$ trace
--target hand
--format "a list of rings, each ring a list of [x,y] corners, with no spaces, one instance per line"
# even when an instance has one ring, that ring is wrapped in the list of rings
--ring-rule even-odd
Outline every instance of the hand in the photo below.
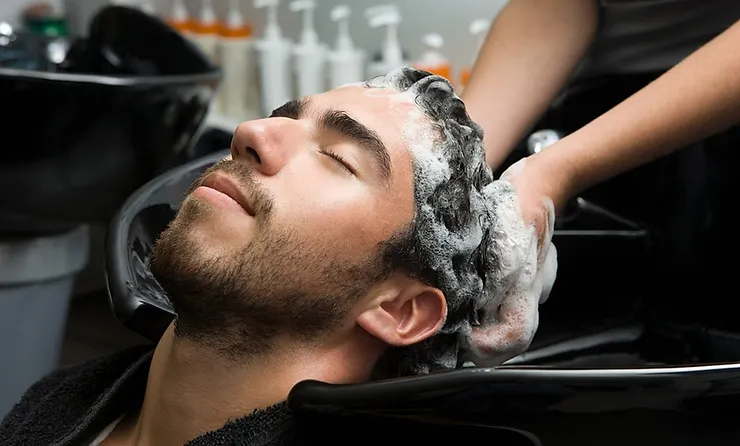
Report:
[[[513,186],[518,200],[520,215],[525,225],[534,227],[538,241],[537,248],[539,253],[538,260],[542,262],[549,251],[551,244],[554,228],[556,203],[558,208],[562,207],[559,199],[555,200],[553,198],[556,194],[552,193],[548,178],[542,178],[547,174],[530,167],[531,157],[521,159],[503,172],[499,181],[507,182]]]
[[[529,178],[525,159],[513,165],[496,181],[488,187],[486,193],[493,200],[496,219],[493,238],[488,252],[498,260],[500,269],[494,277],[493,298],[484,310],[480,325],[472,330],[470,350],[476,365],[497,365],[525,351],[533,340],[539,321],[538,307],[548,298],[555,279],[557,268],[557,251],[551,242],[554,226],[555,214],[552,200],[542,192],[544,183],[529,170]]]

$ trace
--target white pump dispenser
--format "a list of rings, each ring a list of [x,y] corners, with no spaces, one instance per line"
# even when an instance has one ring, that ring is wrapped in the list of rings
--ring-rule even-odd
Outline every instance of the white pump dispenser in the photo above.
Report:
[[[201,0],[201,7],[198,15],[192,24],[192,31],[188,36],[214,64],[220,66],[220,62],[218,52],[218,47],[219,35],[218,37],[219,24],[212,4],[212,0]],[[214,110],[220,109],[219,96],[216,96],[212,104]]]
[[[245,27],[246,25],[245,21],[240,9],[239,4],[239,0],[230,0],[227,14],[227,18],[225,22],[225,26],[230,29],[240,29]]]
[[[480,51],[485,39],[487,33],[490,27],[490,21],[486,19],[479,19],[472,21],[469,27],[469,31],[476,39],[476,48],[474,53],[472,62],[474,63]]]
[[[263,115],[267,116],[276,108],[292,99],[291,73],[290,68],[291,42],[284,37],[277,21],[277,7],[280,0],[254,0],[254,8],[267,8],[267,20],[263,37],[255,43],[259,61],[260,89]]]
[[[139,5],[140,9],[144,12],[150,15],[155,16],[156,16],[157,12],[155,7],[151,1],[147,0],[143,0]]]
[[[370,27],[376,28],[382,26],[386,26],[386,35],[382,52],[382,61],[371,63],[369,67],[369,77],[373,77],[385,74],[392,70],[406,65],[398,37],[398,28],[401,21],[401,17],[400,13],[394,4],[376,6],[366,9],[365,14]]]
[[[154,6],[150,0],[112,0],[110,4],[125,6],[138,9],[150,15],[156,16],[156,10]]]
[[[423,36],[422,42],[425,48],[420,57],[414,64],[415,67],[442,76],[451,81],[451,62],[442,54],[441,49],[444,43],[444,38],[440,35],[435,33],[431,33]]]
[[[338,31],[336,40],[335,49],[329,54],[330,62],[330,88],[336,88],[347,84],[360,82],[365,79],[364,72],[364,60],[365,56],[363,51],[356,49],[349,33],[349,28],[348,19],[351,14],[350,8],[346,5],[339,5],[331,10],[331,20],[338,24]]]
[[[303,13],[303,28],[300,40],[293,50],[297,92],[299,97],[320,93],[326,90],[325,65],[327,53],[327,48],[320,42],[314,27],[313,15],[316,5],[314,0],[295,0],[290,5],[291,11]]]
[[[191,19],[183,0],[173,0],[171,15],[167,20],[170,25],[184,35],[189,35],[191,31],[192,25]]]
[[[486,19],[476,19],[469,26],[469,31],[476,39],[476,45],[471,62],[470,66],[464,68],[461,72],[459,88],[459,92],[462,93],[469,80],[473,65],[474,65],[485,39],[485,38],[490,26],[490,21]]]
[[[223,73],[223,79],[219,99],[222,112],[231,118],[245,120],[259,112],[259,105],[252,104],[258,93],[254,90],[256,74],[256,69],[254,61],[254,48],[251,28],[242,15],[240,7],[240,0],[229,0],[229,8],[226,20],[220,30],[219,57]]]
[[[199,11],[198,17],[194,20],[192,29],[191,38],[214,63],[219,64],[217,52],[218,38],[218,21],[212,4],[212,0],[201,0],[201,7]]]

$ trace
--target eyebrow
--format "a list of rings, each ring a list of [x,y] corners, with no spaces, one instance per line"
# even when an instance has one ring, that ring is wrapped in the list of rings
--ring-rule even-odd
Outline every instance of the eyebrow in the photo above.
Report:
[[[357,143],[360,148],[373,158],[380,171],[384,182],[389,182],[391,177],[391,165],[389,153],[377,132],[351,117],[346,112],[335,109],[323,110],[318,120],[319,128],[335,132],[344,137]],[[299,119],[309,107],[309,101],[304,98],[290,101],[273,111],[270,117],[282,117],[294,119]]]
[[[276,117],[280,117],[294,119],[299,119],[303,115],[305,111],[308,107],[308,100],[304,98],[287,101],[284,105],[283,105],[273,110],[269,117],[271,118]]]

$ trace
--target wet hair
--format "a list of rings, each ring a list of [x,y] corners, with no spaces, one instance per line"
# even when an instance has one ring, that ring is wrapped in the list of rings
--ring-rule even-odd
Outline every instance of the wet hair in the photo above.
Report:
[[[403,68],[364,83],[367,88],[392,88],[409,96],[423,113],[435,137],[415,147],[415,141],[408,141],[413,160],[415,211],[413,221],[402,237],[385,252],[386,264],[394,270],[401,270],[424,283],[437,288],[445,294],[448,310],[447,317],[439,333],[416,345],[389,350],[376,366],[374,378],[421,374],[460,367],[465,359],[464,349],[472,328],[479,320],[478,311],[489,298],[486,283],[496,271],[497,260],[489,247],[494,215],[482,189],[493,181],[493,175],[485,160],[482,129],[468,116],[464,103],[455,93],[451,84],[444,78],[419,69]]]

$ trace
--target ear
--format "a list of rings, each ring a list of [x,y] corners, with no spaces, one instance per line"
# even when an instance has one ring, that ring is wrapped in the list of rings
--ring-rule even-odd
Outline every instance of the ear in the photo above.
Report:
[[[358,315],[357,322],[363,329],[375,337],[392,346],[399,347],[415,344],[432,336],[440,330],[446,318],[447,312],[446,300],[443,293],[439,290],[409,278],[405,278],[386,290],[371,302],[369,306]]]

